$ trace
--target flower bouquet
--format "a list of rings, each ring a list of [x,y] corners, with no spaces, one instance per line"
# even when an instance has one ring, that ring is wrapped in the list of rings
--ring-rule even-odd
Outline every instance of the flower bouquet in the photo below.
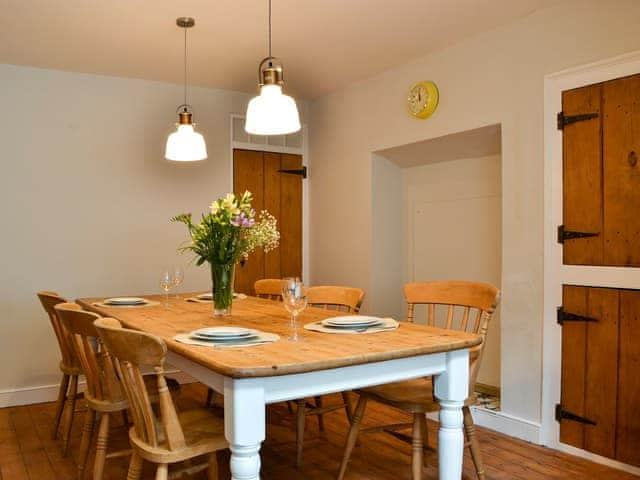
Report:
[[[191,213],[177,215],[170,220],[187,224],[191,240],[179,249],[181,252],[190,251],[196,255],[196,264],[201,265],[206,262],[210,263],[212,277],[214,310],[216,316],[230,316],[233,294],[233,286],[235,267],[238,262],[246,260],[251,252],[261,247],[266,253],[278,247],[280,235],[277,229],[277,220],[268,211],[262,210],[258,216],[251,205],[253,198],[250,192],[246,191],[239,197],[231,193],[213,202],[210,207],[210,213],[203,214],[199,224],[193,223]]]

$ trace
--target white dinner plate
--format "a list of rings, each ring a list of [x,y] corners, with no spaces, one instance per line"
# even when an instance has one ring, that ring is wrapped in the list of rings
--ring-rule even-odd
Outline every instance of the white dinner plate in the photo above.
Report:
[[[201,341],[216,343],[237,343],[250,342],[254,341],[260,337],[256,334],[249,334],[251,335],[236,337],[210,337],[194,335],[191,335],[191,338]]]
[[[204,328],[191,332],[191,335],[199,338],[220,339],[234,338],[235,339],[251,336],[257,334],[256,330],[239,327],[222,326],[220,327],[210,327]]]
[[[348,316],[342,316],[329,318],[322,321],[322,324],[326,326],[345,328],[365,327],[379,324],[383,322],[383,318],[355,315]]]
[[[113,298],[110,298],[103,301],[104,304],[111,305],[137,305],[146,303],[148,302],[144,298],[134,297],[117,297]]]

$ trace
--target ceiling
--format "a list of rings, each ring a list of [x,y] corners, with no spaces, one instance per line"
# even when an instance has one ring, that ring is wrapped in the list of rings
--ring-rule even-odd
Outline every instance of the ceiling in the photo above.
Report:
[[[0,5],[0,63],[27,65],[73,71],[176,82],[182,82],[183,32],[174,24],[178,16],[194,16],[197,24],[189,33],[189,84],[245,91],[256,91],[257,65],[266,54],[267,32],[267,0],[1,0]],[[354,82],[435,51],[466,38],[506,23],[563,0],[273,0],[273,54],[284,62],[287,91],[304,98],[312,99]]]
[[[501,153],[501,126],[496,124],[465,131],[378,151],[377,153],[399,166],[405,168],[446,161],[453,160],[484,157]]]

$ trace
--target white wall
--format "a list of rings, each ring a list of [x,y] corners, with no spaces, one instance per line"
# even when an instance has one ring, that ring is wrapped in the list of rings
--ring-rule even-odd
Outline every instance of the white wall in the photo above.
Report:
[[[403,214],[404,263],[405,271],[403,282],[456,279],[485,282],[495,285],[501,285],[502,226],[501,157],[495,156],[455,160],[402,169]],[[490,325],[478,379],[480,383],[500,387],[500,316],[498,311]],[[426,313],[425,309],[416,309],[416,321],[424,322]]]
[[[54,336],[35,294],[40,289],[54,290],[68,298],[97,295],[158,293],[158,275],[163,264],[188,261],[189,256],[178,256],[175,249],[188,237],[182,225],[168,223],[170,217],[185,210],[198,214],[206,210],[211,201],[231,188],[229,114],[244,112],[249,96],[243,93],[191,87],[189,99],[194,108],[197,128],[206,137],[209,159],[202,163],[182,164],[164,161],[164,143],[176,120],[175,109],[182,101],[182,86],[164,83],[0,65],[0,99],[5,113],[0,117],[1,174],[0,179],[0,216],[3,225],[0,253],[0,316],[2,324],[0,342],[0,392],[58,383],[57,363],[59,358]],[[210,285],[206,268],[188,267],[184,289],[203,289]]]
[[[543,297],[543,80],[544,74],[639,49],[640,2],[636,0],[574,0],[533,14],[517,22],[455,45],[441,52],[391,70],[315,101],[312,106],[311,129],[311,155],[314,166],[310,185],[311,203],[311,259],[312,281],[318,283],[344,283],[370,289],[372,284],[371,153],[379,150],[492,124],[502,124],[503,237],[502,304],[503,410],[513,417],[539,422],[541,403],[541,356]],[[422,121],[413,119],[407,114],[404,102],[409,85],[424,79],[433,79],[440,87],[440,106],[432,118]],[[348,192],[348,208],[337,192]]]
[[[372,155],[372,187],[371,274],[371,285],[367,295],[369,303],[369,309],[377,315],[390,316],[400,319],[406,318],[406,306],[402,295],[403,273],[403,258],[405,254],[403,240],[402,171],[397,165],[378,155]]]

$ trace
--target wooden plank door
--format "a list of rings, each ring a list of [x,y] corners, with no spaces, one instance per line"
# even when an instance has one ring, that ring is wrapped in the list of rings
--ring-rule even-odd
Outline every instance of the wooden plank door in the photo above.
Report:
[[[628,77],[566,91],[562,95],[562,118],[571,120],[563,126],[563,222],[565,231],[592,234],[596,236],[579,236],[565,240],[563,247],[563,263],[567,265],[620,266],[640,267],[640,215],[636,215],[640,207],[640,74]]]
[[[632,290],[564,285],[563,290],[563,312],[574,315],[562,323],[562,395],[560,407],[560,442],[627,463],[640,466],[640,411],[638,407],[640,403],[640,345],[637,339],[637,332],[640,327],[640,291]]]
[[[601,85],[594,85],[563,92],[562,101],[563,114],[569,116],[593,113],[599,115],[595,118],[582,121],[566,126],[563,131],[563,223],[566,230],[601,234],[603,228],[602,193],[602,166],[600,105],[601,101]],[[567,241],[563,245],[563,264],[582,265],[603,265],[603,236],[599,235],[595,237],[588,237]]]
[[[617,414],[616,459],[625,463],[640,466],[640,343],[638,339],[638,333],[640,329],[640,292],[633,290],[623,290],[620,295],[620,328],[618,386],[617,395],[618,399]]]
[[[242,194],[246,189],[254,195],[253,206],[258,213],[265,208],[263,153],[259,152],[244,150],[234,150],[234,171],[233,176],[235,194]],[[256,250],[243,265],[236,267],[234,290],[241,293],[251,293],[253,284],[256,280],[264,277],[264,253],[260,250]]]
[[[276,217],[281,237],[279,248],[267,253],[254,252],[243,266],[239,266],[236,270],[235,291],[254,295],[253,286],[256,280],[264,278],[281,278],[287,276],[302,276],[302,177],[296,174],[284,173],[279,170],[297,170],[302,168],[302,155],[242,150],[234,150],[234,191],[237,195],[249,189],[254,195],[254,207],[258,213],[264,208]]]
[[[302,182],[300,176],[289,174],[282,174],[280,178],[280,195],[282,208],[279,219],[281,226],[281,238],[279,251],[280,257],[280,277],[295,276],[302,278]],[[302,168],[302,159],[301,155],[281,154],[281,168],[285,170],[297,170]]]
[[[631,77],[605,82],[603,86],[603,106],[604,120],[603,124],[604,188],[604,264],[616,266],[640,266],[640,190],[640,166],[638,161],[640,154],[640,74]]]

